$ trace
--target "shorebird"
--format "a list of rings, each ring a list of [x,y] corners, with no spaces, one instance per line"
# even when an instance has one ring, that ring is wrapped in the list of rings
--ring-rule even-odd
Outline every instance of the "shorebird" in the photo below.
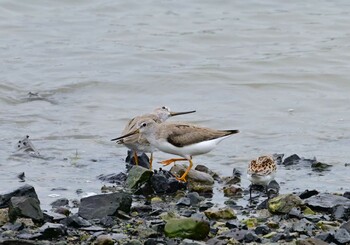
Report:
[[[188,161],[189,165],[185,172],[178,180],[186,182],[186,177],[193,165],[192,158],[193,156],[207,153],[214,149],[221,141],[230,136],[239,132],[238,130],[217,130],[184,123],[169,123],[165,122],[158,124],[154,120],[146,119],[144,120],[140,120],[135,130],[113,140],[119,140],[140,133],[156,148],[163,152],[180,156],[184,158],[174,158],[160,162],[165,166],[178,161]]]
[[[196,112],[195,110],[191,111],[179,112],[171,112],[169,108],[165,106],[161,106],[163,107],[156,108],[152,113],[146,114],[132,118],[127,124],[123,130],[122,134],[127,134],[131,132],[135,131],[136,128],[139,122],[145,119],[150,119],[157,123],[161,123],[165,121],[170,117],[180,115],[192,113]],[[138,154],[143,153],[151,153],[150,160],[150,169],[152,169],[153,156],[153,152],[155,149],[147,140],[145,137],[139,134],[134,134],[132,136],[118,140],[117,143],[125,145],[128,148],[133,151],[134,159],[137,166],[138,164]],[[116,140],[116,138],[111,141]]]
[[[270,182],[274,180],[276,174],[277,166],[275,161],[273,157],[271,156],[261,156],[256,159],[257,160],[252,160],[248,166],[247,175],[248,179],[252,182],[249,189],[250,197],[251,200],[252,185],[259,185],[264,187],[268,196],[269,196],[269,194],[267,188]]]

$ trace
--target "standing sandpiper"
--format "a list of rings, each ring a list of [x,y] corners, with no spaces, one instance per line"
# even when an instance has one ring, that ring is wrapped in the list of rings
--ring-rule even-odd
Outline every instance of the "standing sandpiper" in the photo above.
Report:
[[[248,167],[247,174],[248,179],[252,182],[249,188],[250,196],[250,200],[251,198],[252,186],[257,185],[263,186],[265,189],[268,196],[269,196],[268,190],[267,189],[270,182],[274,180],[276,174],[277,166],[275,161],[273,157],[271,156],[261,156],[256,159],[257,160],[252,160],[249,165]]]
[[[169,108],[165,106],[154,109],[156,110],[151,113],[135,117],[128,122],[123,131],[123,134],[127,134],[134,131],[140,121],[146,119],[150,119],[157,123],[161,123],[165,121],[170,117],[180,115],[193,113],[197,111],[175,112],[171,112]],[[133,151],[134,159],[137,166],[138,164],[138,154],[143,153],[151,153],[150,162],[150,169],[152,169],[153,156],[153,152],[155,149],[147,140],[145,137],[139,134],[134,134],[134,135],[117,141],[118,144],[123,144],[128,148]],[[113,141],[118,139],[112,139]]]
[[[149,143],[161,151],[183,157],[184,158],[174,158],[160,162],[165,166],[178,161],[189,161],[189,165],[185,172],[178,180],[182,181],[186,181],[186,177],[193,165],[192,156],[204,154],[209,152],[215,148],[219,142],[230,136],[239,132],[238,130],[217,130],[184,123],[168,123],[166,122],[158,124],[154,120],[147,119],[143,120],[140,120],[135,130],[113,140],[118,140],[140,133],[146,138]]]

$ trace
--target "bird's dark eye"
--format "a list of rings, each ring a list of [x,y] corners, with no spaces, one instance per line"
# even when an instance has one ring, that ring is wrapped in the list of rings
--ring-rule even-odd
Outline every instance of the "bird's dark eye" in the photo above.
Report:
[[[142,127],[146,127],[146,123],[144,123],[143,122]]]
[[[163,105],[162,109],[166,109],[165,105],[164,107]]]

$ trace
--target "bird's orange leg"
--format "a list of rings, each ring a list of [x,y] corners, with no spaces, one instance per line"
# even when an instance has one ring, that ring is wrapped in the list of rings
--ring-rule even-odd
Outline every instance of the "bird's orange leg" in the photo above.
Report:
[[[191,169],[193,165],[193,164],[192,160],[188,160],[190,164],[186,170],[185,172],[180,178],[176,177],[177,180],[180,181],[186,182],[186,177]]]
[[[138,152],[134,151],[134,160],[136,165],[140,165],[139,164],[137,153]]]
[[[151,153],[149,162],[150,166],[150,170],[152,170],[153,154],[154,153]]]
[[[165,166],[167,166],[177,161],[187,161],[187,159],[183,158],[174,158],[166,160],[159,162]]]

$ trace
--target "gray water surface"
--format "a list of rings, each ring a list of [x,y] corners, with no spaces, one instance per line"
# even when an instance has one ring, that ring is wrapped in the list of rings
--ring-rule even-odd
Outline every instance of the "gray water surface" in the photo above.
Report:
[[[25,171],[26,183],[34,185],[44,208],[58,197],[79,198],[90,193],[99,193],[102,184],[95,176],[126,170],[124,160],[126,149],[115,145],[110,139],[119,136],[127,120],[133,116],[149,112],[158,106],[165,105],[176,111],[196,109],[197,113],[171,119],[185,121],[219,129],[238,129],[242,132],[224,141],[211,153],[193,158],[195,164],[203,164],[223,175],[231,175],[233,167],[245,173],[248,162],[260,155],[273,153],[296,154],[304,157],[317,159],[333,165],[330,172],[319,174],[308,168],[278,169],[277,181],[281,182],[281,192],[316,188],[332,192],[342,192],[349,189],[349,168],[343,165],[349,161],[350,57],[350,3],[346,1],[302,1],[284,2],[271,0],[263,1],[88,1],[1,0],[0,5],[0,132],[2,140],[0,150],[0,192],[11,190],[22,184],[16,176]],[[16,142],[28,134],[44,158],[14,155]],[[163,153],[155,153],[155,162],[171,157]],[[37,93],[42,97],[38,99],[29,98],[28,92]],[[243,174],[242,186],[246,187],[249,183]],[[59,186],[68,190],[51,191]]]

